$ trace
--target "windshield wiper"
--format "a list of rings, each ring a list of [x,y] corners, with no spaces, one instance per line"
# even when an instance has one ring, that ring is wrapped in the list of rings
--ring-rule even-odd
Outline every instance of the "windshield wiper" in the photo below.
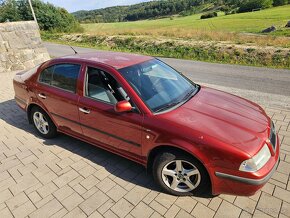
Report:
[[[190,100],[191,95],[192,97],[194,93],[195,94],[198,89],[196,89],[192,88],[182,99],[183,100],[176,101],[166,104],[160,108],[155,111],[155,113],[166,110],[167,109],[171,108],[179,104],[188,100],[189,98]]]
[[[171,108],[179,104],[180,102],[181,101],[178,101],[174,102],[166,104],[160,108],[155,111],[155,113],[166,110],[167,109]]]

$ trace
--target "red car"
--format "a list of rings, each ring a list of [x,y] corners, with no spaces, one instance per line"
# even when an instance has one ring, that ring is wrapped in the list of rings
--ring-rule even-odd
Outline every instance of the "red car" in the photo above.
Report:
[[[27,112],[29,122],[33,124],[40,135],[45,138],[55,137],[60,132],[90,143],[144,165],[153,175],[155,181],[165,192],[177,195],[197,195],[208,192],[217,195],[223,193],[239,195],[252,195],[260,189],[270,178],[276,169],[279,162],[279,140],[275,130],[274,124],[261,107],[254,103],[236,96],[195,84],[180,73],[156,58],[145,56],[122,53],[106,52],[95,52],[97,53],[79,54],[50,60],[31,70],[17,74],[14,79],[15,99],[19,106]]]

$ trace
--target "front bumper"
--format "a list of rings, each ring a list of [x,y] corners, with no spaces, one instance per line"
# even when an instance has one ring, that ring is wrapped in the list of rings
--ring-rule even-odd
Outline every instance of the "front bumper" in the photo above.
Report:
[[[275,172],[279,164],[280,160],[280,148],[279,139],[277,135],[276,151],[274,156],[272,156],[265,166],[258,171],[254,173],[249,175],[249,177],[231,174],[223,172],[214,172],[213,185],[212,191],[214,195],[223,194],[231,194],[236,195],[249,196],[253,195],[258,191],[265,185]]]

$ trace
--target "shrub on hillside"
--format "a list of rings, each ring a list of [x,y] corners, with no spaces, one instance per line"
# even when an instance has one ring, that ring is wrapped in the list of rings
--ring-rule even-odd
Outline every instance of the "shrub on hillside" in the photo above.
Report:
[[[285,5],[289,3],[290,3],[288,0],[273,0],[273,6],[278,6]]]
[[[252,10],[263,9],[268,8],[272,6],[273,2],[273,0],[246,0],[242,2],[239,8],[238,13],[249,12],[254,11]]]
[[[206,19],[216,17],[218,16],[217,12],[212,12],[208,13],[201,15],[200,19]]]

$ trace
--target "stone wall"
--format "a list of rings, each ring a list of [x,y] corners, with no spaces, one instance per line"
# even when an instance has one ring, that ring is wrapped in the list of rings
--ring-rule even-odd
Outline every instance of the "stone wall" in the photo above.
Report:
[[[42,42],[37,24],[33,21],[25,21],[21,22],[16,22],[0,23],[0,72],[14,71],[19,70],[29,69],[49,59],[50,59],[47,50],[44,46]]]

